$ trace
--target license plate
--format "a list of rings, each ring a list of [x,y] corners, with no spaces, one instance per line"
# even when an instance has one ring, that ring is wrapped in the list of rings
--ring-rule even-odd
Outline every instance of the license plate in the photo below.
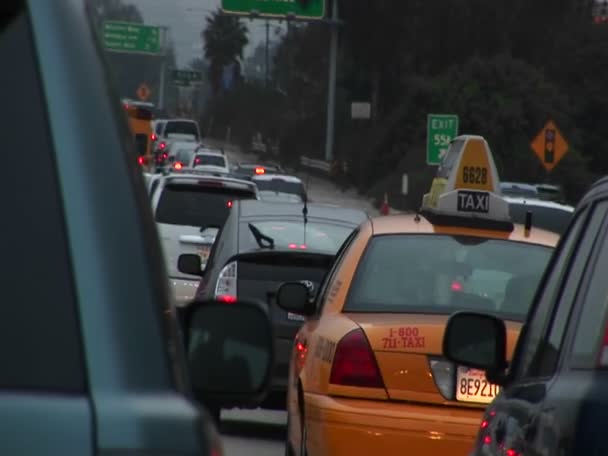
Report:
[[[483,371],[459,366],[457,372],[456,399],[463,402],[484,403],[490,403],[500,392],[500,386],[488,382]]]
[[[305,321],[305,317],[301,315],[289,312],[288,311],[287,316],[288,320],[297,321]]]

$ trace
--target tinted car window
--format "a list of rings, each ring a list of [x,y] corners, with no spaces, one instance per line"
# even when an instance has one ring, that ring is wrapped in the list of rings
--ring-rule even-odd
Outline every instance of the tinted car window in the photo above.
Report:
[[[380,312],[395,312],[422,311],[448,314],[460,310],[476,310],[521,320],[525,318],[538,283],[552,251],[549,247],[508,241],[460,236],[426,235],[385,235],[372,238],[358,268],[345,309],[349,311]]]
[[[355,227],[350,227],[309,220],[306,226],[301,222],[274,220],[265,221],[242,222],[240,227],[239,246],[240,252],[259,248],[252,231],[248,227],[249,222],[253,225],[263,234],[273,239],[275,247],[286,248],[297,250],[311,250],[335,253]]]
[[[192,122],[186,121],[171,121],[167,123],[164,131],[164,135],[167,136],[171,134],[185,134],[194,135],[198,140],[198,132],[196,124]]]
[[[2,305],[0,309],[0,358],[3,362],[0,377],[0,388],[78,392],[86,389],[76,299],[73,287],[71,266],[50,134],[29,23],[21,5],[18,14],[9,19],[7,12],[22,2],[3,4],[0,26],[0,52],[5,62],[10,62],[10,71],[0,72],[0,99],[10,108],[0,111],[4,145],[12,150],[24,150],[37,165],[28,170],[27,179],[18,173],[6,173],[0,181],[4,218],[1,229],[0,246],[3,260]]]
[[[231,201],[242,199],[252,199],[256,197],[250,192],[237,189],[217,188],[194,185],[174,185],[168,184],[163,190],[155,214],[155,218],[158,223],[205,227],[214,226],[221,227],[225,221],[231,208]]]
[[[194,158],[194,166],[201,166],[208,165],[222,167],[226,167],[226,162],[223,156],[203,154],[197,154]]]
[[[532,211],[532,225],[536,227],[554,232],[559,234],[563,234],[572,218],[573,212],[567,211],[563,209],[557,208],[538,206],[532,204],[510,203],[510,212],[514,223],[525,224],[526,212]]]

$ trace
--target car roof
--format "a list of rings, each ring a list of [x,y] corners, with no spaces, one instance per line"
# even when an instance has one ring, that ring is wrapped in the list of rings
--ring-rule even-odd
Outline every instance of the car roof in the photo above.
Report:
[[[503,198],[510,204],[521,204],[533,206],[550,208],[557,209],[569,212],[574,212],[574,206],[566,205],[551,201],[533,198],[517,197],[504,196]]]
[[[192,172],[187,172],[182,174],[180,173],[171,174],[164,176],[165,182],[173,184],[184,185],[192,184],[192,181],[199,181],[204,180],[209,182],[214,181],[220,182],[226,184],[231,184],[234,186],[244,186],[257,190],[257,188],[254,183],[248,180],[234,178],[232,177],[211,175],[206,173],[197,174]]]
[[[304,207],[304,203],[292,202],[271,202],[260,200],[241,200],[237,202],[239,209],[239,214],[241,218],[259,218],[280,216],[297,217],[302,217],[302,212]],[[333,220],[347,224],[358,226],[361,222],[369,218],[366,212],[357,209],[343,208],[339,208],[327,205],[313,203],[307,205],[308,213],[308,217],[318,219]]]
[[[286,182],[297,183],[302,183],[302,180],[296,176],[280,174],[259,174],[261,175],[256,175],[252,177],[253,182],[257,180],[263,181],[282,180]]]
[[[510,241],[521,242],[544,245],[554,247],[559,239],[559,235],[539,228],[532,228],[528,236],[525,235],[524,225],[514,224],[513,232],[453,226],[439,226],[431,224],[424,216],[415,214],[403,214],[401,215],[395,215],[375,217],[370,220],[372,227],[373,235],[404,234],[442,234],[467,235],[497,239],[505,239]]]
[[[242,162],[238,163],[237,167],[246,168],[257,168],[255,167],[271,168],[280,169],[279,165],[275,164],[262,163],[256,162]]]

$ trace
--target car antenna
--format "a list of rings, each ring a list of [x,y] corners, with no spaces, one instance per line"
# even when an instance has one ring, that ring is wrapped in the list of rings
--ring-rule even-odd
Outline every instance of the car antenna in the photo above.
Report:
[[[305,189],[304,200],[304,204],[302,210],[304,226],[304,229],[303,244],[306,245],[306,236],[307,232],[306,231],[308,219],[308,209],[307,205],[308,201],[308,194],[310,178],[310,173],[307,172]]]

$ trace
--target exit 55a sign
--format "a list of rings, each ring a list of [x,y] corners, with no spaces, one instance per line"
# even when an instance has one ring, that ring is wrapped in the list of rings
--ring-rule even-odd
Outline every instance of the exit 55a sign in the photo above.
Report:
[[[427,145],[426,150],[427,164],[432,165],[439,165],[443,157],[447,150],[452,139],[458,135],[459,119],[457,115],[449,114],[429,114],[427,117]]]

